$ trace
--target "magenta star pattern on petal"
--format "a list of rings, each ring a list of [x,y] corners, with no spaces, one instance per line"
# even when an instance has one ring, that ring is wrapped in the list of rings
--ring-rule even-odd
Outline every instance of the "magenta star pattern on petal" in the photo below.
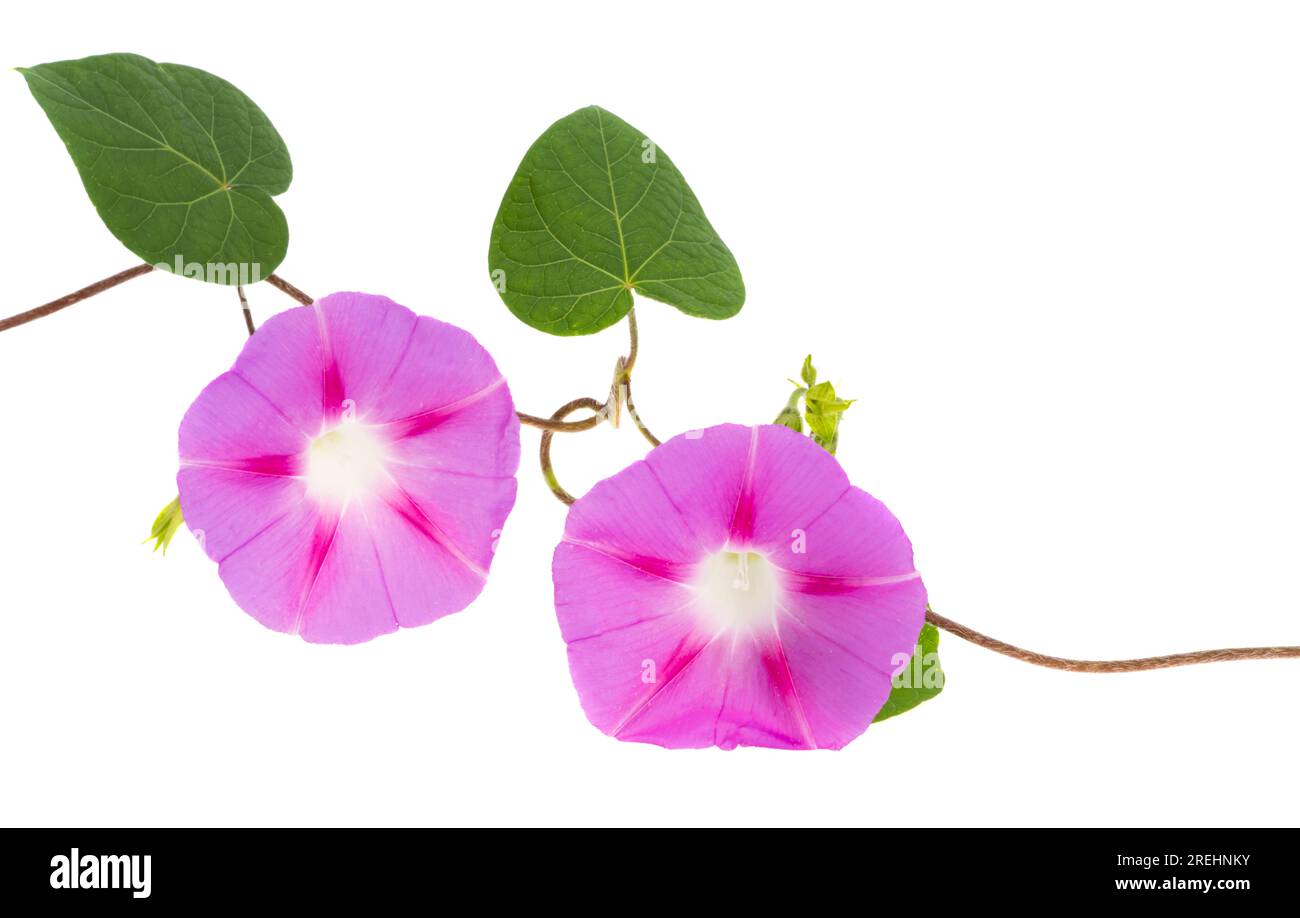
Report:
[[[249,339],[233,368],[213,381],[192,405],[181,424],[178,484],[185,521],[202,542],[234,600],[263,625],[316,642],[357,643],[398,629],[426,624],[468,606],[483,587],[501,529],[515,501],[520,429],[508,387],[489,355],[468,332],[414,312],[380,295],[338,293],[273,317]]]
[[[851,484],[836,460],[821,447],[786,427],[723,425],[677,437],[596,487],[572,505],[553,563],[557,612],[580,702],[592,723],[610,736],[674,748],[749,745],[795,749],[840,748],[864,731],[890,694],[892,673],[910,658],[925,615],[926,592],[914,565],[910,541],[893,515],[877,500]]]

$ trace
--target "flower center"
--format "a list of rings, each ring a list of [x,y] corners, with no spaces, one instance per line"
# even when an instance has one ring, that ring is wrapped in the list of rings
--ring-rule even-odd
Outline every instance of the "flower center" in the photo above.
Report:
[[[313,439],[307,451],[306,475],[308,494],[318,500],[333,504],[343,504],[368,494],[389,477],[386,466],[386,453],[381,441],[362,425],[354,422],[345,422],[337,427]]]
[[[698,595],[698,610],[717,631],[751,631],[775,625],[779,588],[772,566],[762,555],[754,552],[721,551],[704,560],[699,566],[693,583]]]

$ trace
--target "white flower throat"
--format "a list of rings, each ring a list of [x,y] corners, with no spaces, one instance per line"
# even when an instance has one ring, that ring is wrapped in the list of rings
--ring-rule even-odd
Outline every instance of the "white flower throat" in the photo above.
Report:
[[[753,552],[737,552],[724,550],[705,559],[697,568],[693,584],[698,596],[697,610],[716,631],[747,632],[772,627],[776,620],[780,590],[775,571],[763,555]]]
[[[382,441],[367,426],[354,422],[346,421],[333,429],[314,438],[306,451],[306,475],[308,495],[322,502],[341,505],[369,495],[388,479],[387,452]]]

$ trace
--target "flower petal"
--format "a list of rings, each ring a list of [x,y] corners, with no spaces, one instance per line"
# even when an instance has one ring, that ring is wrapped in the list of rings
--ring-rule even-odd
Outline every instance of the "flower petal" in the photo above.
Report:
[[[498,536],[515,499],[519,427],[507,387],[488,354],[461,329],[415,314],[386,298],[361,294],[336,294],[269,320],[249,341],[233,368],[206,388],[181,422],[179,486],[186,521],[201,537],[234,599],[267,627],[301,634],[308,641],[354,643],[461,610],[481,591]]]
[[[393,613],[401,627],[417,627],[463,609],[481,592],[485,583],[486,569],[465,563],[464,556],[450,550],[436,538],[388,508],[385,512],[391,514],[385,535],[376,541],[379,562],[387,583]],[[403,573],[414,568],[421,571],[421,576],[410,576]]]
[[[779,652],[747,638],[718,637],[698,647],[685,646],[668,662],[665,682],[649,691],[641,704],[613,734],[621,739],[653,743],[670,748],[697,748],[716,745],[727,750],[744,744],[791,749],[814,747],[798,699],[793,697],[785,664]]]
[[[825,450],[810,439],[778,424],[753,427],[749,458],[731,524],[731,540],[738,547],[748,545],[770,548],[786,544],[795,530],[809,526],[848,492],[850,484],[841,467]]]
[[[836,592],[862,585],[877,585],[917,578],[911,544],[898,521],[881,502],[858,488],[851,488],[823,513],[809,516],[810,522],[792,528],[769,556],[771,562],[788,574],[782,579],[789,588],[798,592]]]
[[[230,374],[240,378],[272,405],[284,420],[309,437],[319,433],[323,417],[323,396],[322,373],[326,357],[322,346],[317,315],[309,308],[296,308],[277,314],[263,323],[258,333],[248,339]]]
[[[209,556],[219,563],[271,525],[303,505],[306,498],[304,482],[299,478],[256,473],[235,469],[194,465],[181,467],[177,478],[183,516]]]
[[[557,606],[563,636],[568,645],[569,662],[584,710],[594,725],[611,735],[635,711],[648,689],[672,674],[666,669],[682,650],[705,639],[695,635],[696,621],[686,607],[694,597],[687,587],[586,545],[562,542],[556,551],[554,561]]]
[[[329,549],[337,521],[323,519],[310,502],[303,501],[291,506],[283,515],[275,515],[248,539],[220,555],[213,552],[209,540],[209,554],[219,561],[219,573],[232,597],[248,614],[267,627],[277,631],[295,633],[299,629],[304,601]],[[183,489],[182,504],[189,500]],[[202,518],[211,527],[214,523]]]
[[[409,357],[416,368],[436,358],[429,346],[414,355],[410,353],[421,324],[416,315],[385,297],[347,292],[330,294],[317,302],[317,317],[328,343],[328,353],[338,378],[340,391],[356,405],[359,419],[369,421],[389,420],[396,415],[385,415],[381,400],[393,411],[405,408],[403,393],[388,392],[389,384]],[[425,333],[421,337],[434,337]]]
[[[910,542],[881,502],[852,487],[836,461],[822,447],[786,428],[721,426],[672,439],[574,502],[553,562],[557,612],[578,694],[591,722],[609,735],[671,747],[758,745],[782,748],[839,748],[866,729],[889,694],[896,655],[909,660],[924,618],[925,589],[913,567]]]
[[[480,388],[447,405],[390,422],[380,429],[389,440],[394,464],[410,466],[418,470],[438,470],[490,478],[513,478],[519,465],[519,423],[508,388],[499,376]],[[484,450],[484,443],[500,444],[496,450]]]
[[[924,620],[926,592],[920,578],[897,583],[864,587],[836,595],[787,595],[777,641],[787,660],[792,691],[800,700],[817,747],[839,748],[866,730],[891,692],[891,675],[911,658]]]
[[[185,415],[179,433],[179,453],[182,463],[205,463],[255,471],[259,460],[298,455],[307,447],[308,437],[269,400],[242,377],[232,371],[221,375],[207,386]],[[297,470],[284,468],[285,473],[294,474]]]
[[[358,643],[398,629],[399,622],[379,560],[378,542],[384,533],[374,523],[368,506],[352,508],[341,516],[331,532],[329,518],[321,517],[307,567],[309,582],[298,609],[295,631],[308,641],[347,644]]]
[[[683,434],[668,441],[647,455],[645,462],[691,531],[696,535],[697,543],[707,551],[715,551],[727,542],[754,435],[752,427],[728,424]]]
[[[337,293],[317,301],[345,397],[355,401],[358,419],[370,423],[386,423],[447,407],[500,382],[501,375],[491,357],[471,334],[457,327],[426,316],[419,317],[385,297],[354,293]]]
[[[683,566],[693,563],[702,553],[704,544],[688,524],[684,511],[664,489],[648,463],[639,460],[618,475],[598,483],[579,501],[572,505],[566,522],[564,540],[589,545],[634,565],[653,568],[663,576],[680,579],[686,576]]]
[[[415,517],[420,530],[437,529],[450,554],[461,559],[462,566],[484,573],[490,566],[503,521],[514,504],[517,488],[515,478],[487,478],[459,473],[396,467],[394,474],[402,495],[388,505],[405,518]]]

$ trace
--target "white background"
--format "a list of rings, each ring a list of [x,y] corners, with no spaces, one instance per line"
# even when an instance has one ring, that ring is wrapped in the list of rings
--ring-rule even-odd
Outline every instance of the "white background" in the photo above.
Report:
[[[391,7],[373,0],[362,5],[244,4],[30,4],[9,9],[0,39],[4,67],[124,50],[213,70],[247,91],[273,119],[293,152],[294,186],[281,199],[293,236],[281,274],[317,297],[342,288],[380,293],[471,330],[497,358],[523,410],[544,414],[575,395],[603,396],[624,331],[560,340],[524,327],[503,307],[485,274],[489,230],[503,191],[525,149],[555,118],[597,102],[652,135],[682,169],[743,269],[750,296],[738,318],[713,324],[643,300],[637,403],[660,436],[728,420],[770,421],[807,351],[855,404],[846,418],[839,455],[855,482],[888,502],[910,533],[937,612],[1042,652],[1102,658],[1300,640],[1297,305],[1300,288],[1300,20],[1287,4],[1177,3],[787,5],[484,3]],[[213,566],[184,533],[165,559],[140,544],[156,511],[174,495],[177,423],[196,393],[232,362],[245,337],[234,291],[155,274],[0,338],[0,820],[6,824],[630,823],[635,824],[1296,824],[1297,662],[1229,664],[1133,675],[1079,675],[1040,670],[947,637],[941,647],[949,688],[936,702],[871,730],[841,753],[673,751],[609,740],[586,722],[573,692],[551,602],[548,564],[565,515],[535,472],[536,431],[525,430],[519,494],[484,595],[464,613],[357,647],[319,647],[263,629],[230,601]],[[60,142],[17,73],[0,72],[3,315],[32,307],[134,263],[99,221]],[[645,451],[627,426],[559,442],[561,476],[578,492]],[[259,320],[294,304],[264,284],[250,291]]]

